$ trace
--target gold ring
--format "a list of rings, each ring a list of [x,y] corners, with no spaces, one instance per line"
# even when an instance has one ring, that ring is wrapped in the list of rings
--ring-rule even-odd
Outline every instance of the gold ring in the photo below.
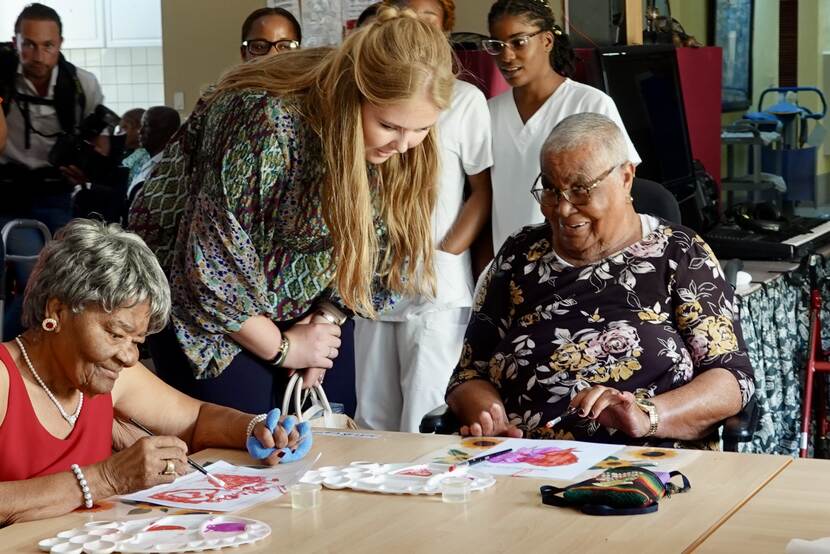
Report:
[[[166,465],[164,471],[160,474],[165,475],[176,475],[175,466],[173,460],[166,460]]]
[[[317,313],[331,324],[335,325],[339,325],[339,323],[335,316],[323,310],[319,310]]]

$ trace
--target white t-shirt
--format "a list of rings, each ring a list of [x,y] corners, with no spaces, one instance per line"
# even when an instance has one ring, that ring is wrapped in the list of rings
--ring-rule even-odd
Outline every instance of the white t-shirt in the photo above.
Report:
[[[466,175],[475,175],[493,166],[490,120],[486,99],[478,87],[456,79],[451,107],[442,113],[438,121],[438,134],[441,159],[438,196],[432,222],[435,248],[436,296],[434,300],[420,299],[404,299],[392,310],[381,315],[380,320],[401,321],[427,311],[471,306],[473,286],[470,253],[466,251],[458,255],[440,251],[437,247],[455,222],[463,205],[463,194]]]
[[[25,122],[17,101],[13,102],[7,115],[7,144],[5,150],[0,156],[0,165],[12,162],[24,165],[31,169],[48,166],[48,155],[57,137],[46,138],[34,132],[30,133],[30,149],[25,149]],[[104,101],[102,90],[95,76],[91,72],[76,67],[78,81],[85,95],[85,106],[80,119],[77,118],[77,103],[76,107],[76,123],[78,123]],[[29,104],[31,126],[41,134],[51,135],[63,132],[54,106]],[[22,74],[22,68],[19,64],[16,79],[17,92],[33,96],[39,95],[33,84]],[[58,65],[52,71],[46,99],[53,100],[58,73]]]
[[[578,113],[599,113],[612,119],[622,129],[629,148],[629,161],[639,165],[641,160],[625,130],[617,109],[612,99],[600,90],[587,85],[566,79],[527,122],[523,123],[515,103],[512,89],[489,100],[489,106],[492,124],[494,161],[491,176],[493,189],[492,228],[494,252],[498,250],[508,237],[523,226],[542,222],[544,218],[538,205],[529,192],[540,171],[540,155],[542,145],[554,127],[566,117]]]

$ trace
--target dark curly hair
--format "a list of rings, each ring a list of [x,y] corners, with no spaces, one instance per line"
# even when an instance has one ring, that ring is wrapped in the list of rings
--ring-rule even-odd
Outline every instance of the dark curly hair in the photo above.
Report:
[[[549,31],[554,34],[554,46],[550,54],[550,63],[555,72],[567,77],[572,77],[575,70],[575,54],[570,44],[569,38],[556,23],[552,10],[546,0],[498,0],[491,6],[488,16],[488,23],[490,27],[499,19],[505,16],[517,16],[524,17],[527,21],[545,31]]]

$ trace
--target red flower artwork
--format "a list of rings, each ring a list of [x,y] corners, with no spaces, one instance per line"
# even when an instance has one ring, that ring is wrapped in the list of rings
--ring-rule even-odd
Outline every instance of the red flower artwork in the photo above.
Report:
[[[278,478],[269,478],[258,476],[232,475],[225,474],[215,474],[227,484],[228,488],[218,488],[208,484],[203,488],[186,488],[161,492],[151,495],[152,499],[171,502],[190,504],[199,504],[223,502],[235,500],[241,497],[259,494],[276,489],[282,489]]]
[[[526,447],[488,459],[489,463],[524,463],[544,467],[554,467],[574,464],[578,462],[577,456],[573,452],[577,450],[573,448],[563,449],[552,447],[526,448]]]

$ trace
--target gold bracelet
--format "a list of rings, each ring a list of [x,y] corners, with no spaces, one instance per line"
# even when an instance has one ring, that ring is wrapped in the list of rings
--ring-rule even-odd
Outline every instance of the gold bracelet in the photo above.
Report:
[[[290,341],[285,333],[282,333],[282,338],[279,350],[273,359],[269,363],[274,366],[278,367],[282,367],[287,357],[290,345]]]

